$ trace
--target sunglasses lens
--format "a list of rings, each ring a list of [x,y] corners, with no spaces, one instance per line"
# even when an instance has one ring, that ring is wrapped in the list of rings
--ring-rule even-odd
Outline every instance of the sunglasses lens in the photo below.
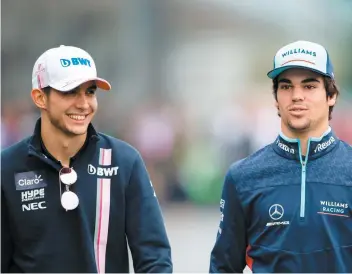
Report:
[[[79,204],[79,200],[78,196],[74,193],[70,191],[67,191],[62,194],[61,201],[62,206],[67,210],[71,210],[75,209],[78,205]]]
[[[67,185],[70,185],[76,182],[77,180],[77,174],[73,169],[69,168],[63,168],[60,172],[60,179],[62,182],[63,183]]]

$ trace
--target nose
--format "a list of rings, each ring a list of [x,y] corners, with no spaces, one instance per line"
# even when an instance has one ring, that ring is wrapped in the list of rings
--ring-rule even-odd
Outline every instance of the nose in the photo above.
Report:
[[[77,108],[82,109],[88,109],[89,107],[89,100],[88,96],[84,93],[79,93],[77,97],[76,104]]]
[[[302,88],[298,87],[294,87],[292,91],[292,101],[295,102],[299,101],[303,101],[305,97],[304,94],[304,90],[303,92]]]

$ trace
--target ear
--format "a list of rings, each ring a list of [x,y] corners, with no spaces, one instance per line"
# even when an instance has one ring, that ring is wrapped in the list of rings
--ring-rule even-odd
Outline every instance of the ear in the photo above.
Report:
[[[328,103],[329,108],[330,107],[335,105],[337,97],[337,94],[335,94],[331,97],[328,97],[328,101],[327,99]]]
[[[48,98],[47,96],[42,90],[38,89],[33,89],[31,92],[31,96],[34,103],[37,107],[41,109],[45,109],[47,108],[47,104]]]
[[[278,102],[275,100],[275,104],[274,104],[277,110],[277,114],[280,118],[281,117],[280,112],[280,110]]]
[[[278,111],[279,109],[279,105],[277,101],[275,99],[275,106],[277,109]]]

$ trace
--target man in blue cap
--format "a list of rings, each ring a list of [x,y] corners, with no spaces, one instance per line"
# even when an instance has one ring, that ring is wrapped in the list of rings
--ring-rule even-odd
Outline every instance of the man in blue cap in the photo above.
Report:
[[[274,142],[246,158],[231,165],[225,179],[220,207],[221,215],[220,225],[215,245],[211,253],[210,272],[242,272],[246,265],[254,272],[332,272],[352,272],[352,147],[340,140],[334,133],[329,124],[339,91],[336,86],[331,62],[328,53],[324,47],[315,43],[304,41],[298,41],[282,47],[276,54],[274,60],[274,69],[267,74],[273,80],[273,91],[276,102],[276,107],[281,120],[281,131]]]

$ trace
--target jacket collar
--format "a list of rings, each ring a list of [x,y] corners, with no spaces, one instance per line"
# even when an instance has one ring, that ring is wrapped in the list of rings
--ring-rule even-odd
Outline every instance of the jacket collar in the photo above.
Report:
[[[46,159],[47,162],[49,158],[50,160],[54,162],[56,161],[55,165],[61,164],[55,160],[45,148],[43,142],[42,144],[41,131],[41,118],[39,118],[36,123],[33,134],[29,141],[29,146],[28,151],[29,155],[34,155],[42,159]],[[97,132],[94,128],[92,124],[90,123],[88,127],[87,136],[86,142],[76,155],[71,160],[75,160],[79,154],[86,150],[88,146],[91,142],[95,143],[99,140],[99,136]]]
[[[321,137],[317,138],[312,137],[308,139],[307,154],[305,157],[308,157],[310,160],[318,158],[328,153],[333,150],[340,141],[334,133],[330,126],[328,129]],[[287,137],[281,132],[272,145],[274,151],[285,158],[294,159],[302,162],[301,148],[301,144],[299,139],[292,139]]]

